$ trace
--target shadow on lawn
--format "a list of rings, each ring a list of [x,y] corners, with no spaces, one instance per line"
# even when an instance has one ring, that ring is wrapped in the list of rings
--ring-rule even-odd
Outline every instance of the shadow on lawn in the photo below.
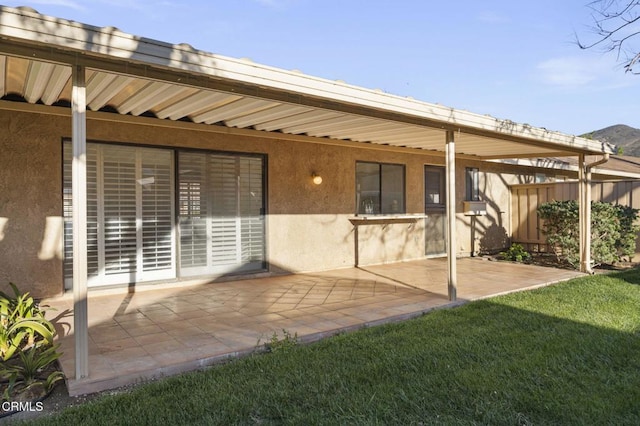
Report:
[[[622,315],[611,312],[610,306],[594,297],[589,306],[584,307],[576,294],[562,290],[551,303],[546,301],[548,293],[514,295],[515,302],[507,296],[504,302],[490,299],[424,317],[422,329],[402,338],[394,329],[366,330],[380,338],[368,352],[368,356],[383,358],[394,351],[402,354],[387,367],[394,370],[384,377],[402,376],[394,386],[404,389],[422,386],[423,395],[407,396],[417,404],[425,404],[425,410],[420,416],[401,419],[410,423],[438,414],[446,416],[453,422],[472,420],[484,424],[634,424],[640,420],[640,410],[635,401],[640,400],[640,339],[636,333],[615,328]],[[633,284],[640,284],[640,271],[622,273]],[[362,371],[363,378],[374,371]],[[409,330],[409,324],[398,327]],[[354,365],[364,362],[354,359]],[[410,376],[401,371],[411,371]],[[325,371],[333,366],[324,366]],[[387,407],[394,410],[400,407]],[[374,387],[370,392],[376,394]]]
[[[616,272],[609,275],[613,278],[617,278],[625,281],[631,284],[640,285],[640,266],[632,269],[620,272]]]

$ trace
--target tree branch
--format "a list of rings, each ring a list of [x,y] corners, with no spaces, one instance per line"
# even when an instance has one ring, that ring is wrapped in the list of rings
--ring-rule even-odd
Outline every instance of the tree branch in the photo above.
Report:
[[[636,6],[640,6],[640,0],[627,0],[623,2],[619,0],[596,0],[587,5],[593,12],[591,16],[594,22],[591,28],[592,32],[597,35],[597,39],[589,43],[584,43],[575,32],[574,34],[577,45],[582,49],[589,49],[600,47],[606,52],[616,51],[618,62],[623,58],[625,72],[640,74],[632,69],[640,63],[640,52],[636,49],[629,48],[630,41],[640,34],[636,28],[640,22],[640,14],[636,12]]]

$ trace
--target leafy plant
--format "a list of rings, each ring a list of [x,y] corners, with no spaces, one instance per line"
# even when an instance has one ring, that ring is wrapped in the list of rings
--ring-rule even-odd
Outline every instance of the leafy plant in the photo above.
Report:
[[[620,234],[619,238],[616,242],[619,257],[630,261],[635,253],[637,235],[640,231],[640,225],[637,224],[639,210],[628,206],[617,205],[620,228]]]
[[[15,362],[10,365],[5,362],[5,367],[0,370],[0,375],[10,381],[2,399],[9,400],[11,396],[19,391],[24,392],[29,389],[35,387],[41,387],[45,394],[49,392],[57,382],[64,377],[62,372],[51,368],[53,363],[62,355],[58,352],[59,344],[45,349],[33,347],[27,350],[19,352],[19,362]]]
[[[38,379],[38,374],[43,372],[46,368],[59,358],[60,354],[57,350],[60,345],[55,345],[43,350],[36,348],[32,348],[26,351],[20,352],[19,357],[21,362],[11,368],[12,373],[20,380],[25,382],[26,384],[30,384]]]
[[[521,244],[516,243],[511,245],[511,247],[506,251],[499,254],[506,260],[514,261],[519,262],[523,262],[529,260],[532,256],[525,250]]]
[[[17,352],[31,348],[37,348],[44,345],[52,345],[55,332],[54,326],[45,318],[45,313],[28,292],[22,295],[15,284],[10,283],[14,293],[13,297],[0,290],[0,358],[4,361],[11,359]]]
[[[7,361],[22,351],[52,344],[55,332],[50,322],[44,318],[37,318],[33,319],[22,319],[12,324],[7,327],[3,326],[0,330],[0,356],[3,361]]]
[[[287,329],[282,329],[283,335],[281,339],[274,330],[269,342],[265,344],[266,348],[271,352],[287,351],[298,344],[298,338],[297,333],[291,334]]]
[[[27,293],[22,294],[14,283],[9,283],[13,291],[13,296],[0,291],[0,361],[0,383],[4,389],[2,393],[2,399],[7,401],[17,399],[28,400],[46,395],[63,376],[62,372],[58,371],[54,364],[61,355],[58,351],[59,345],[54,345],[55,329],[50,321],[46,319],[45,312],[39,304]]]
[[[610,203],[592,202],[591,207],[591,257],[595,264],[611,264],[626,258],[630,258],[635,252],[635,243],[640,226],[636,225],[638,217],[638,210],[633,208]],[[564,260],[576,268],[580,263],[579,244],[579,217],[578,204],[574,199],[569,201],[554,201],[542,204],[538,209],[538,215],[544,221],[542,231],[546,235],[548,244],[554,248],[555,253],[559,260]]]

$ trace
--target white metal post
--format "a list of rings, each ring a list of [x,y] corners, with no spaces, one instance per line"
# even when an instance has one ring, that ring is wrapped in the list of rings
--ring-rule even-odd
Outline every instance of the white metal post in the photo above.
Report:
[[[445,148],[446,158],[446,204],[447,226],[447,248],[448,270],[448,293],[450,301],[455,301],[457,297],[457,285],[456,250],[457,245],[455,229],[456,223],[456,190],[455,175],[456,171],[455,166],[455,140],[453,131],[446,131],[446,144]]]
[[[86,95],[85,72],[84,67],[76,65],[73,69],[72,78],[72,134],[73,156],[72,168],[73,244],[73,287],[74,311],[75,363],[75,376],[76,380],[88,377],[89,373],[88,360],[88,314],[87,291],[87,216],[86,127]]]
[[[587,166],[585,169],[585,185],[584,189],[585,195],[585,199],[584,236],[584,245],[585,249],[584,254],[584,261],[585,267],[583,272],[592,273],[591,264],[591,252],[590,254],[591,239],[591,167]]]
[[[590,248],[587,244],[586,236],[588,211],[590,210],[590,206],[587,205],[586,192],[586,175],[585,154],[579,154],[578,159],[578,165],[579,213],[579,244],[580,266],[580,272],[588,272],[587,256],[586,252],[590,250]]]

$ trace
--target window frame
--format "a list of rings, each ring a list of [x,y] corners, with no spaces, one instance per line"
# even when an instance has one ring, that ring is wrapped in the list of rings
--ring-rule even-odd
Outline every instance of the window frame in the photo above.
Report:
[[[406,192],[407,188],[406,183],[406,165],[399,163],[392,163],[369,161],[365,161],[357,160],[355,170],[355,191],[356,195],[355,216],[387,216],[402,215],[406,214]],[[395,212],[385,211],[382,206],[385,195],[383,189],[383,179],[384,175],[383,171],[385,166],[390,167],[399,167],[402,171],[402,192],[401,203],[401,207]],[[377,174],[378,180],[378,186],[377,203],[374,204],[373,211],[369,212],[365,211],[363,201],[361,198],[361,192],[360,185],[358,181],[358,165],[376,165],[378,168]],[[374,208],[377,204],[378,209]]]
[[[479,168],[475,167],[465,167],[465,201],[480,201],[479,182]]]
[[[446,171],[445,167],[441,166],[431,165],[424,165],[424,178],[425,183],[424,194],[424,198],[425,210],[444,210],[446,207]],[[440,202],[434,203],[428,202],[428,189],[426,185],[427,181],[426,177],[428,172],[434,173],[438,173],[439,177],[439,193]]]

